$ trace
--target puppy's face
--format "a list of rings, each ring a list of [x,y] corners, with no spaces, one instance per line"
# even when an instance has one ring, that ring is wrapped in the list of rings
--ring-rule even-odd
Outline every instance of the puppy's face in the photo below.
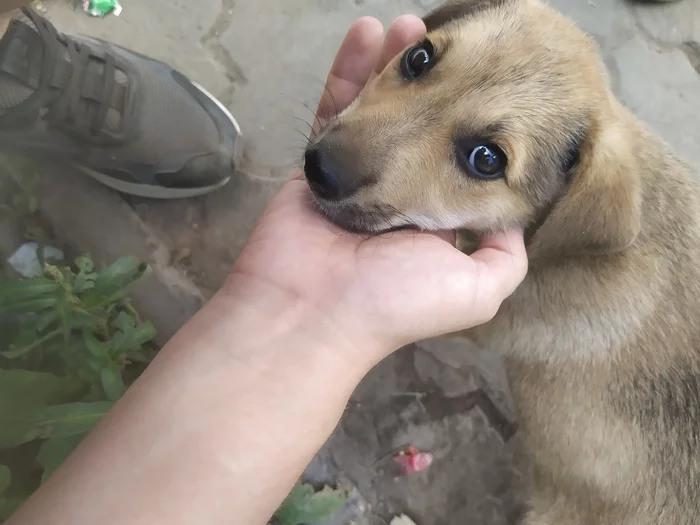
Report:
[[[427,38],[397,56],[348,109],[325,127],[308,147],[305,157],[305,173],[319,205],[334,222],[350,231],[375,233],[409,225],[430,230],[460,228],[481,232],[531,224],[561,195],[578,163],[600,105],[608,104],[607,84],[595,47],[573,23],[533,0],[470,0],[453,2],[426,17]]]

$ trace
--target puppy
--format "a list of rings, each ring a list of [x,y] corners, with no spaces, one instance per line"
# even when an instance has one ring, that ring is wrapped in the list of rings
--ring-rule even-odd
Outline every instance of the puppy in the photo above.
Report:
[[[530,271],[522,285],[503,305],[492,322],[469,333],[484,345],[504,352],[522,427],[534,462],[533,495],[526,525],[687,525],[700,523],[700,194],[689,170],[613,96],[595,44],[573,23],[536,0],[462,0],[449,3],[426,17],[427,37],[395,59],[338,118],[328,124],[310,144],[305,155],[305,173],[319,206],[335,223],[350,231],[372,233],[404,227],[427,229],[465,229],[481,234],[515,226],[525,228]]]

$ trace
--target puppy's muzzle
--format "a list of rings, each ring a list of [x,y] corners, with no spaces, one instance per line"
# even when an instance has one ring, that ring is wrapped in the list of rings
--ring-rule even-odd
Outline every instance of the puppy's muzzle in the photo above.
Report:
[[[373,177],[363,173],[362,168],[341,150],[329,146],[322,142],[306,150],[304,169],[307,180],[312,190],[317,197],[325,201],[336,202],[346,200],[355,195],[361,188],[373,183]]]
[[[378,183],[376,175],[379,163],[368,154],[358,153],[367,149],[354,144],[351,137],[330,133],[317,143],[309,146],[305,153],[304,173],[317,203],[328,219],[345,230],[356,233],[378,233],[407,226],[407,220],[401,220],[401,224],[396,224],[396,210],[376,198],[373,189]]]

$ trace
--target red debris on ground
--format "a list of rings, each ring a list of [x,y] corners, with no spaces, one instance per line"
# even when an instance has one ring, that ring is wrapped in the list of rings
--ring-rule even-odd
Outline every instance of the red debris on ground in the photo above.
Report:
[[[397,454],[393,456],[393,460],[398,463],[403,474],[406,475],[417,473],[426,470],[432,463],[434,458],[433,454],[429,452],[421,451],[416,447],[412,445],[408,445],[405,449],[401,450]]]

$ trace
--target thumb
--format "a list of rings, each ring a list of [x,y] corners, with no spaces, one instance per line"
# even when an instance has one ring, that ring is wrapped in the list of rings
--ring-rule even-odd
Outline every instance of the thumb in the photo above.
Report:
[[[497,301],[496,307],[487,310],[496,312],[502,301],[512,294],[525,277],[528,265],[527,257],[522,230],[508,230],[483,237],[479,243],[477,251],[470,256],[472,259],[481,263],[479,295],[476,299],[476,304],[491,305]]]
[[[458,255],[460,263],[453,266],[446,272],[440,272],[441,285],[439,294],[424,295],[421,306],[423,314],[411,326],[408,332],[401,335],[410,336],[415,340],[463,331],[488,322],[495,316],[503,301],[512,294],[525,277],[528,263],[522,231],[512,230],[487,236],[481,239],[478,250],[470,256],[453,249]],[[429,315],[425,314],[427,308]]]

